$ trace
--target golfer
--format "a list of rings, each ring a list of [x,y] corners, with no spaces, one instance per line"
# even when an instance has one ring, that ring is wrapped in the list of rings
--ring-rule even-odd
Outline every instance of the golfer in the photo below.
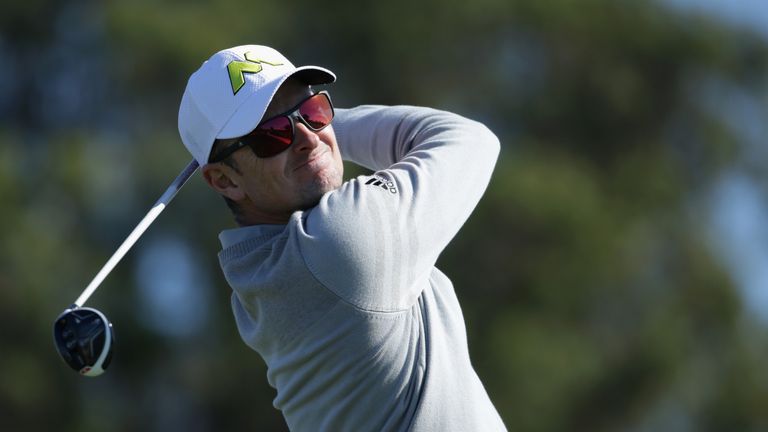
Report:
[[[434,266],[438,257],[470,215],[487,186],[500,148],[497,138],[483,125],[444,111],[406,106],[361,106],[350,109],[334,109],[330,96],[311,87],[336,81],[332,72],[316,66],[296,67],[275,49],[247,44],[217,52],[190,77],[180,105],[179,128],[182,141],[201,166],[205,181],[226,200],[239,227],[221,232],[219,262],[232,291],[232,309],[242,340],[265,359],[268,383],[278,391],[273,405],[282,412],[291,431],[497,431],[506,429],[470,362],[464,320],[451,281]],[[370,169],[374,173],[343,182],[343,159]]]

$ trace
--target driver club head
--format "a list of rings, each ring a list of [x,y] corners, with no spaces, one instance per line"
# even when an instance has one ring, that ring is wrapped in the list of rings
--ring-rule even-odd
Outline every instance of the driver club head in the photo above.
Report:
[[[95,309],[87,307],[79,307],[73,305],[58,316],[54,324],[54,340],[56,348],[64,362],[82,375],[92,377],[101,375],[106,369],[111,361],[114,336],[112,325],[103,313]]]

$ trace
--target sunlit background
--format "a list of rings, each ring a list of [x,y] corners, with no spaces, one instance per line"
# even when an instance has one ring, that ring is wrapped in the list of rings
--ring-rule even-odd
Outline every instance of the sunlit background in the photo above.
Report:
[[[225,205],[196,174],[89,301],[113,320],[117,338],[114,361],[104,377],[82,379],[57,357],[51,335],[53,319],[74,300],[190,158],[175,130],[178,105],[188,76],[216,50],[252,42],[276,47],[297,64],[318,64],[336,72],[339,81],[328,88],[339,107],[368,103],[426,105],[448,110],[485,122],[502,140],[502,153],[486,196],[437,265],[453,280],[465,314],[473,363],[510,431],[768,431],[768,175],[768,2],[705,0],[526,0],[327,2],[15,0],[0,4],[0,368],[0,431],[173,431],[286,430],[260,358],[240,341],[229,307],[230,290],[217,267],[218,231],[234,226]]]

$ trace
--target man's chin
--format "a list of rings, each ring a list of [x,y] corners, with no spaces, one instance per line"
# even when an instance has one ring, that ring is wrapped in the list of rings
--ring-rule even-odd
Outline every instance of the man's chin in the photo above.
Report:
[[[315,179],[304,187],[301,194],[301,208],[305,210],[317,205],[322,197],[327,193],[337,189],[340,187],[342,182],[340,177],[335,175],[333,176],[320,176]]]

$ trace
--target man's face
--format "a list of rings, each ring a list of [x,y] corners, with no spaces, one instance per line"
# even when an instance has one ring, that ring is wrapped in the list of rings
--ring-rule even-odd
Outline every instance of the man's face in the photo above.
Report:
[[[285,223],[294,211],[313,207],[325,193],[337,188],[342,184],[343,165],[333,129],[331,125],[318,132],[314,132],[298,121],[294,121],[295,136],[290,147],[278,155],[267,158],[259,158],[248,148],[241,149],[232,154],[239,172],[231,170],[232,180],[242,191],[244,195],[242,200],[236,199],[243,213],[244,220],[249,223]],[[281,86],[268,107],[263,119],[267,119],[290,110],[312,94],[309,86],[290,79]],[[227,140],[221,144],[227,146],[236,140]]]

